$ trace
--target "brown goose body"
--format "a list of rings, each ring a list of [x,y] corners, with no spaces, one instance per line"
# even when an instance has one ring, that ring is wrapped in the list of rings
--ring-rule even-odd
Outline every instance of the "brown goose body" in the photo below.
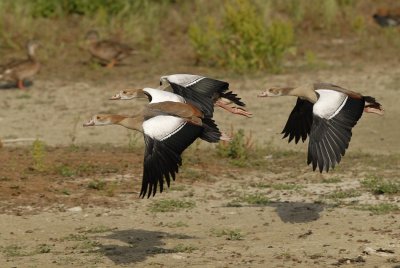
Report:
[[[9,81],[16,81],[19,88],[24,89],[23,80],[32,78],[35,75],[40,71],[41,66],[39,62],[35,56],[35,51],[39,44],[35,41],[29,41],[27,45],[28,58],[23,60],[15,60],[5,65],[0,75],[1,79]]]
[[[102,61],[107,63],[107,67],[111,68],[116,64],[120,62],[132,54],[134,50],[130,46],[115,41],[107,40],[99,40],[99,34],[95,31],[89,31],[86,36],[86,40],[89,42],[88,49],[89,53],[94,57]]]
[[[352,135],[352,129],[361,117],[363,112],[374,113],[383,115],[384,111],[381,105],[372,97],[368,96],[364,96],[359,93],[328,83],[315,83],[294,88],[292,87],[271,88],[266,90],[259,95],[259,97],[294,96],[298,97],[296,104],[290,115],[286,124],[282,132],[284,138],[288,137],[290,142],[294,139],[296,144],[300,139],[304,142],[309,136],[308,157],[307,163],[312,165],[314,170],[318,167],[320,171],[328,171],[341,161],[341,159],[349,145]]]

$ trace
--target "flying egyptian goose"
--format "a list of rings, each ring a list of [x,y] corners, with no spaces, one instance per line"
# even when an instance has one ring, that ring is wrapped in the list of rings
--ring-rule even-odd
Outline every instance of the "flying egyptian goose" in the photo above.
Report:
[[[236,94],[229,90],[229,83],[222,81],[197,75],[185,74],[173,74],[175,75],[163,76],[160,79],[160,85],[159,89],[175,93],[185,98],[189,102],[195,105],[201,103],[207,110],[208,115],[213,113],[213,103],[218,106],[232,113],[249,117],[253,114],[244,109],[245,104],[241,100]],[[128,90],[122,90],[110,99],[133,99],[137,93],[138,89],[126,89]],[[233,103],[241,107],[229,107]],[[209,99],[213,100],[210,104]]]
[[[289,117],[287,122],[282,132],[284,138],[289,137],[289,143],[295,138],[296,145],[301,138],[303,142],[310,136],[308,148],[308,157],[307,164],[312,163],[313,171],[318,167],[321,173],[324,169],[327,173],[331,167],[334,168],[340,161],[345,152],[348,147],[352,134],[352,129],[360,118],[363,112],[375,113],[380,115],[384,115],[384,110],[381,105],[372,97],[363,95],[332,84],[324,83],[314,83],[295,88],[291,87],[272,88],[266,90],[259,95],[259,97],[292,96],[297,96],[297,102]]]
[[[188,147],[198,138],[212,143],[229,139],[222,134],[215,123],[210,117],[206,117],[202,111],[195,106],[185,103],[182,97],[172,93],[149,88],[145,88],[143,91],[150,100],[150,102],[139,115],[131,117],[119,115],[101,114],[93,116],[91,120],[84,124],[84,126],[95,126],[116,124],[139,131],[143,133],[146,147],[144,157],[143,177],[140,197],[155,195],[159,184],[160,193],[164,187],[164,178],[169,188],[171,179],[175,180],[175,174],[178,173],[178,168],[182,163],[181,154]]]
[[[24,85],[23,81],[34,76],[35,74],[39,72],[41,66],[35,56],[35,52],[39,45],[38,41],[30,40],[27,44],[27,48],[28,58],[23,60],[15,60],[3,66],[3,69],[0,74],[0,80],[12,81],[16,81],[19,89],[24,89]]]
[[[107,63],[106,67],[111,68],[117,63],[121,61],[130,55],[134,52],[132,48],[127,45],[117,42],[109,40],[99,40],[99,35],[97,31],[91,29],[86,35],[85,39],[88,43],[88,50],[91,55],[96,58],[104,62],[108,62]]]

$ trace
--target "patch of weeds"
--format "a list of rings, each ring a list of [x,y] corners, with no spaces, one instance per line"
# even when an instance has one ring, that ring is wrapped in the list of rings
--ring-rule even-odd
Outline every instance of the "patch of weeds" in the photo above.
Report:
[[[34,252],[37,254],[41,254],[48,253],[51,251],[52,247],[50,245],[46,244],[42,244],[38,245]]]
[[[226,238],[226,240],[232,240],[230,241],[237,240],[243,240],[243,236],[244,237],[238,229],[233,230],[229,229],[211,229],[211,234],[217,237],[220,237],[225,236]]]
[[[176,245],[172,250],[173,252],[178,253],[192,253],[193,251],[198,249],[197,247],[188,245],[180,244]]]
[[[134,151],[138,148],[138,144],[141,137],[137,132],[128,131],[128,150],[133,151]]]
[[[31,97],[31,95],[27,94],[22,94],[17,96],[16,95],[16,99],[30,99]]]
[[[40,171],[40,172],[45,170],[45,165],[44,161],[45,157],[45,143],[37,139],[33,142],[31,149],[31,153],[33,161],[33,168],[38,171]]]
[[[232,201],[227,203],[226,206],[227,207],[241,207],[243,206],[240,202],[239,200],[234,200]]]
[[[86,235],[82,234],[69,234],[69,235],[60,239],[60,241],[81,241],[88,240],[88,237]]]
[[[239,129],[236,133],[232,128],[230,135],[233,139],[229,142],[220,142],[217,146],[217,154],[221,157],[227,158],[231,159],[231,164],[238,166],[246,166],[246,163],[253,146],[252,138],[251,134],[246,137],[243,129]]]
[[[385,214],[393,212],[398,212],[400,211],[400,207],[394,204],[386,203],[381,203],[383,204],[373,205],[361,205],[354,207],[354,208],[358,210],[369,211],[373,213],[374,214]]]
[[[277,183],[276,184],[272,184],[271,187],[272,188],[275,190],[298,190],[304,188],[304,186],[300,185],[293,184]]]
[[[397,182],[387,181],[382,179],[374,176],[371,176],[361,181],[361,185],[374,194],[378,195],[383,194],[396,194],[400,193],[400,182],[395,181]]]
[[[331,199],[339,199],[352,198],[361,196],[361,192],[358,191],[354,189],[351,189],[347,190],[338,190],[331,193],[325,196],[326,198]]]
[[[108,197],[112,197],[115,196],[115,191],[117,190],[118,186],[116,182],[112,182],[112,183],[107,184],[106,191],[105,189],[106,194]]]
[[[98,190],[98,191],[103,190],[106,188],[107,183],[103,180],[92,180],[94,181],[90,181],[87,186],[89,189]]]
[[[62,165],[58,167],[57,168],[57,173],[64,177],[71,177],[75,175],[76,174],[75,172],[72,168],[68,166],[63,164],[64,165]]]
[[[331,178],[322,179],[322,183],[328,183],[326,184],[333,183],[339,183],[343,181],[338,177],[333,177]]]
[[[29,255],[28,253],[24,252],[21,246],[15,245],[10,245],[3,248],[2,249],[2,253],[7,257],[20,257]]]
[[[282,64],[282,59],[292,45],[294,38],[294,31],[291,23],[275,20],[269,20],[267,25],[262,12],[262,9],[256,1],[239,0],[223,1],[223,13],[219,19],[206,15],[204,20],[190,25],[189,30],[189,37],[197,55],[198,59],[209,65],[228,66],[236,71],[241,72],[252,70],[268,69],[274,72],[280,71]]]
[[[96,241],[90,240],[85,240],[73,246],[72,245],[72,249],[76,249],[81,250],[88,252],[92,252],[98,247],[102,244]]]
[[[189,227],[189,225],[181,221],[177,221],[179,222],[174,222],[168,223],[161,225],[163,226],[171,228],[178,228],[185,227]]]
[[[244,195],[244,196],[239,198],[237,201],[244,202],[254,205],[266,205],[270,203],[270,201],[265,195],[258,193],[254,194],[250,194]]]
[[[116,229],[115,228],[111,228],[103,225],[101,225],[85,230],[84,233],[92,233],[90,234],[98,233],[102,233],[111,231]]]
[[[256,188],[262,189],[266,188],[270,188],[271,186],[271,184],[261,183],[263,182],[259,182],[257,183],[250,183],[250,186]]]
[[[61,193],[65,195],[70,195],[71,194],[69,190],[67,189],[63,189],[62,188]]]
[[[195,202],[193,201],[187,201],[168,199],[164,199],[162,200],[158,200],[153,202],[150,206],[150,211],[153,212],[173,212],[178,211],[184,209],[191,209],[195,207]]]
[[[174,186],[170,187],[170,190],[173,191],[182,191],[186,190],[186,187],[183,185],[176,185],[178,186]]]

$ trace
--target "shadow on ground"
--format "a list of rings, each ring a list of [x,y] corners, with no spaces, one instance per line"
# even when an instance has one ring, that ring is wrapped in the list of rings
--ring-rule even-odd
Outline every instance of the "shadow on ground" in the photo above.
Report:
[[[324,211],[324,206],[321,204],[310,203],[300,202],[272,202],[267,206],[275,207],[278,215],[283,222],[296,223],[302,223],[314,221],[320,218],[320,212]]]
[[[130,230],[115,231],[109,235],[100,237],[98,238],[117,240],[126,245],[121,245],[121,243],[113,244],[102,243],[100,251],[102,253],[116,264],[129,264],[141,262],[152,255],[173,253],[177,251],[173,249],[168,249],[161,247],[165,245],[162,239],[189,239],[195,237],[179,234],[170,234],[163,232],[142,230],[140,229],[134,229]]]

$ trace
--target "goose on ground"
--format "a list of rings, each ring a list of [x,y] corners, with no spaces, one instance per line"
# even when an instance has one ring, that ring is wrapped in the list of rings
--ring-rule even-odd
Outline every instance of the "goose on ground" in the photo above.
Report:
[[[107,68],[112,68],[113,66],[129,56],[134,53],[134,50],[129,46],[125,44],[122,44],[118,42],[109,40],[99,40],[99,36],[98,32],[94,30],[91,30],[86,34],[85,39],[88,44],[88,50],[91,55],[96,58],[103,62],[107,63]]]
[[[35,56],[35,50],[39,47],[39,43],[34,40],[29,40],[26,46],[27,50],[28,58],[23,60],[15,60],[3,66],[2,70],[0,73],[0,80],[13,81],[17,82],[18,88],[23,89],[24,87],[24,79],[28,79],[32,77],[39,72],[41,66],[39,62]]]
[[[276,87],[268,89],[261,93],[258,97],[294,96],[298,97],[297,102],[289,117],[287,122],[282,132],[284,138],[289,137],[289,142],[294,139],[296,144],[300,139],[304,142],[309,135],[308,156],[307,164],[312,163],[313,171],[318,167],[320,172],[329,170],[339,163],[349,144],[352,134],[352,129],[360,118],[363,112],[374,113],[381,115],[385,113],[381,105],[372,97],[368,96],[364,96],[358,93],[332,84],[324,83],[314,83],[295,88],[291,87]]]
[[[199,103],[207,108],[207,113],[213,113],[213,104],[218,106],[232,113],[249,117],[253,114],[243,108],[245,105],[237,95],[231,91],[229,91],[229,83],[222,81],[197,75],[185,74],[173,74],[175,75],[162,76],[160,79],[160,85],[159,89],[177,94],[184,97],[188,102],[192,102],[194,104]],[[129,89],[123,90],[110,99],[130,99],[135,98],[136,95],[142,95],[137,89]],[[231,107],[230,104],[234,104],[240,107]],[[212,100],[211,104],[208,100]]]
[[[147,88],[143,90],[152,101],[136,116],[125,116],[119,115],[101,114],[93,116],[84,126],[96,126],[117,124],[132,129],[142,132],[144,134],[145,146],[142,187],[140,193],[140,197],[155,195],[158,185],[161,193],[164,188],[164,178],[169,188],[171,179],[175,180],[175,176],[179,167],[182,163],[181,154],[188,147],[198,138],[200,138],[208,142],[214,143],[220,140],[229,140],[229,138],[223,135],[219,130],[212,118],[204,115],[203,111],[195,106],[185,102],[182,97],[172,93],[162,91],[155,89]]]
[[[378,24],[382,27],[390,27],[399,26],[400,24],[400,8],[386,9],[388,8],[379,8],[373,16],[373,18],[377,24]]]

